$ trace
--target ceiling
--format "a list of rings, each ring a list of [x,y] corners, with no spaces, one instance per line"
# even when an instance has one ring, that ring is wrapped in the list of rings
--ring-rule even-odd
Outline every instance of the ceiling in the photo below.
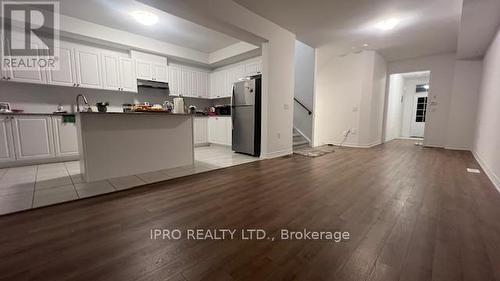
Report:
[[[162,11],[132,0],[65,0],[60,2],[60,12],[65,15],[113,28],[140,35],[207,53],[210,53],[236,43],[240,41],[218,32],[206,28]],[[147,26],[137,23],[130,15],[130,11],[150,11],[159,17],[159,22],[152,26]]]
[[[462,0],[333,0],[233,0],[236,2],[296,34],[298,39],[314,47],[327,46],[340,54],[367,49],[376,50],[389,61],[456,51],[459,24],[462,4]],[[400,18],[400,24],[394,29],[390,31],[381,31],[373,27],[380,21],[392,17]],[[366,43],[369,47],[362,47]]]
[[[418,71],[420,72],[416,72],[404,73],[400,74],[403,78],[408,79],[421,79],[425,78],[429,79],[430,77],[430,71]]]
[[[500,24],[500,1],[496,0],[464,0],[458,40],[457,58],[464,59],[478,58],[482,57],[485,53],[497,31]]]

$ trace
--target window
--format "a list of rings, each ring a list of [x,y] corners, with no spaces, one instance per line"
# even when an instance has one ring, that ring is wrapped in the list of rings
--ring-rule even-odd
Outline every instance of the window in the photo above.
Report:
[[[416,118],[415,122],[426,122],[427,97],[418,97],[417,99]]]

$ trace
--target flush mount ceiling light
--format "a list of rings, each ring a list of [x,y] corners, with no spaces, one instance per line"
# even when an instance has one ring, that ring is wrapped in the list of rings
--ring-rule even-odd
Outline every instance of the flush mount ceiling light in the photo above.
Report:
[[[381,30],[386,31],[394,29],[399,23],[399,20],[396,18],[392,18],[381,21],[377,24],[376,25],[377,28]]]
[[[158,21],[158,17],[154,14],[149,12],[143,11],[136,11],[131,13],[132,17],[138,22],[144,25],[149,26],[156,24]]]

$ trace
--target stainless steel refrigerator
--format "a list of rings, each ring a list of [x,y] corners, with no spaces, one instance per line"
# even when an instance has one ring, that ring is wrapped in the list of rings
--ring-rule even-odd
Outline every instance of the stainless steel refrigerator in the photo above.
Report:
[[[261,75],[249,77],[242,81],[234,83],[231,101],[232,133],[232,150],[237,152],[254,156],[260,156],[261,128]]]

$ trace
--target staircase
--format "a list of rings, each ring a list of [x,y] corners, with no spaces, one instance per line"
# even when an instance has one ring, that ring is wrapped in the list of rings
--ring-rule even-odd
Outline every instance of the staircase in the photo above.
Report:
[[[305,147],[310,147],[310,144],[308,140],[298,131],[294,128],[293,129],[293,149],[294,151]]]

